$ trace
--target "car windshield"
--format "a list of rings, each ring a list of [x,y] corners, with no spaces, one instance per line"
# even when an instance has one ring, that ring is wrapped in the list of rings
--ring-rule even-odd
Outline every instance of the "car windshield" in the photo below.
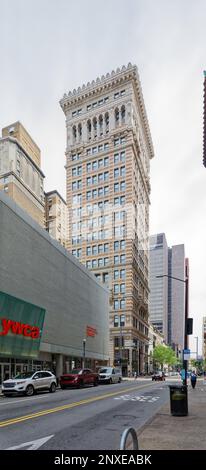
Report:
[[[31,378],[33,376],[34,372],[35,371],[30,372],[32,371],[28,372],[26,372],[18,374],[13,378],[18,379],[24,379]]]
[[[104,369],[100,369],[99,373],[110,373],[112,369],[108,368],[102,368]]]
[[[69,374],[77,375],[82,373],[82,370],[78,369],[74,369],[70,371]]]

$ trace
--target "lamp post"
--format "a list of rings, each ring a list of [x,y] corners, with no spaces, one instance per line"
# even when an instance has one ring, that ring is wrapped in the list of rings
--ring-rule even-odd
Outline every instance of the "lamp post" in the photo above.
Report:
[[[85,353],[86,343],[86,339],[83,339],[83,354],[82,367],[84,370],[85,366]]]
[[[157,278],[161,278],[165,277],[170,278],[176,280],[185,284],[185,315],[184,336],[184,349],[185,351],[188,347],[188,334],[187,329],[188,309],[188,279],[187,275],[186,278],[184,280],[182,279],[167,275],[159,275],[155,277]],[[184,359],[184,352],[183,354],[183,368],[185,372],[185,376],[183,382],[184,385],[187,386],[187,360]]]

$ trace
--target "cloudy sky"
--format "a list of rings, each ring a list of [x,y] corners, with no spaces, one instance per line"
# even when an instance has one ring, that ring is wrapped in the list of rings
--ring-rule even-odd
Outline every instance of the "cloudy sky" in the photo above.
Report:
[[[194,316],[194,335],[201,337],[202,316],[206,314],[205,275],[206,257],[206,171],[202,164],[203,71],[206,66],[206,0],[106,0],[102,2],[95,0],[0,0],[0,128],[20,119],[42,149],[42,168],[46,176],[45,187],[47,191],[56,188],[65,197],[65,144],[66,136],[64,115],[58,103],[64,93],[129,62],[138,66],[156,156],[151,162],[151,233],[165,232],[169,245],[184,243],[190,262],[190,316]],[[195,339],[190,346],[195,351]]]

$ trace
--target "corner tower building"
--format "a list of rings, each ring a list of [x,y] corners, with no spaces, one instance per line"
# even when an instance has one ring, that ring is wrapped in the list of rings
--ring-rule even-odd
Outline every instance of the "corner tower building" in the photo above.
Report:
[[[132,371],[142,372],[147,370],[148,338],[148,246],[150,187],[149,176],[150,160],[153,156],[153,147],[143,97],[137,67],[130,64],[64,95],[60,103],[66,118],[67,139],[66,158],[67,203],[69,215],[67,248],[110,289],[110,363],[116,365],[121,364],[124,374]]]

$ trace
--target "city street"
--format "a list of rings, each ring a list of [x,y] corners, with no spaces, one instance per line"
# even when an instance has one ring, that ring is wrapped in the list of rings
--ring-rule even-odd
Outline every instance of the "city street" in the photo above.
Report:
[[[156,413],[161,406],[169,400],[168,382],[154,382],[150,379],[138,379],[125,381],[120,384],[102,385],[80,389],[57,390],[56,394],[43,393],[30,397],[6,397],[0,396],[0,449],[47,449],[63,450],[84,449],[88,450],[99,449],[119,449],[120,440],[123,430],[131,426],[137,430]]]

